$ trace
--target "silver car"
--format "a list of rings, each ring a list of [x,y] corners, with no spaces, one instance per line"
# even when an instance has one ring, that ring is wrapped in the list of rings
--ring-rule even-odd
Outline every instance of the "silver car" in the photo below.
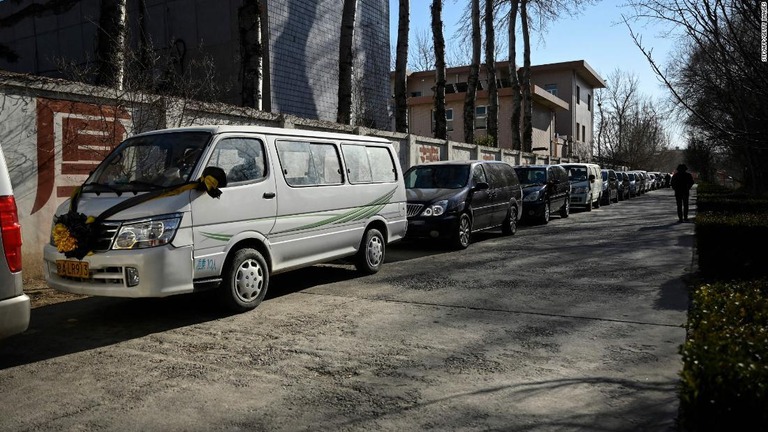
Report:
[[[30,298],[23,293],[22,278],[21,246],[22,242],[20,225],[18,219],[18,213],[6,162],[0,146],[0,270],[0,339],[9,336],[25,331],[28,327],[30,318]]]

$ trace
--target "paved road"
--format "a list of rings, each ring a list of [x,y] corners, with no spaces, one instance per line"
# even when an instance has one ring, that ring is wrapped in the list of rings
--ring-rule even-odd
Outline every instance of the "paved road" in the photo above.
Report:
[[[202,295],[140,300],[85,298],[33,309],[30,330],[0,342],[0,430],[239,431],[349,430],[660,431],[673,430],[678,405],[676,393],[688,298],[682,279],[692,269],[693,223],[678,224],[671,190],[659,190],[634,199],[562,219],[555,217],[547,226],[524,226],[512,238],[483,232],[466,251],[448,252],[429,245],[401,244],[389,248],[386,266],[376,276],[360,277],[347,265],[318,266],[274,277],[268,299],[253,312],[229,316],[216,311]]]

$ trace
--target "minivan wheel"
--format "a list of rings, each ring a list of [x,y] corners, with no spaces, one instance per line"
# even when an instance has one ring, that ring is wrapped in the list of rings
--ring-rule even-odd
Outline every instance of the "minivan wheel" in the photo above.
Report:
[[[505,235],[515,235],[517,228],[517,207],[511,207],[508,211],[507,216],[502,226],[502,233]]]
[[[251,248],[244,248],[235,252],[225,269],[223,281],[220,291],[222,303],[229,309],[235,312],[244,312],[256,308],[263,300],[267,292],[269,281],[269,272],[266,262],[260,252]]]
[[[454,238],[454,246],[458,249],[465,249],[469,246],[471,235],[472,227],[472,223],[470,218],[468,214],[465,213],[460,216],[458,227],[458,230]]]
[[[355,262],[355,266],[357,270],[365,274],[373,274],[379,271],[384,261],[386,244],[384,240],[383,236],[379,230],[374,228],[370,228],[366,232],[356,257]]]
[[[567,196],[564,204],[560,211],[560,214],[561,218],[567,218],[570,214],[570,197]]]

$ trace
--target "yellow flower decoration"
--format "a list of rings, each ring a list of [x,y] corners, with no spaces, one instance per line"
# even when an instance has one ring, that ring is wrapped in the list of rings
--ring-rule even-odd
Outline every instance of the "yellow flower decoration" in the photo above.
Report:
[[[68,228],[64,224],[58,223],[54,226],[53,232],[54,244],[56,245],[59,252],[64,253],[71,251],[77,248],[77,241],[71,234]]]

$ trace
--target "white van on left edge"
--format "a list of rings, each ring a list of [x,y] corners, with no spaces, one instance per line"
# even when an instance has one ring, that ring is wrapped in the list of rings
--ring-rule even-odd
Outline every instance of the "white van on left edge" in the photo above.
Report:
[[[389,140],[344,134],[250,126],[210,126],[161,130],[133,136],[116,147],[93,172],[73,197],[57,209],[50,242],[44,249],[47,284],[58,290],[88,295],[126,297],[160,297],[215,288],[224,304],[234,311],[252,310],[263,300],[269,285],[270,275],[351,256],[358,270],[369,275],[378,271],[383,263],[387,244],[404,238],[407,225],[405,189],[399,160]]]

